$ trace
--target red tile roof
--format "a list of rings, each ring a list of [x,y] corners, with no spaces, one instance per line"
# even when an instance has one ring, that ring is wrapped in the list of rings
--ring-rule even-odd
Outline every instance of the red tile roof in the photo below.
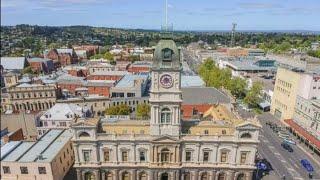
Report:
[[[183,117],[183,119],[189,119],[193,117],[193,110],[197,110],[198,112],[198,114],[203,114],[212,107],[212,104],[189,104],[185,105],[186,104],[182,105]]]
[[[286,123],[300,135],[307,139],[310,143],[315,145],[319,150],[320,148],[320,140],[318,139],[314,136],[308,132],[291,119],[288,119],[284,120]]]

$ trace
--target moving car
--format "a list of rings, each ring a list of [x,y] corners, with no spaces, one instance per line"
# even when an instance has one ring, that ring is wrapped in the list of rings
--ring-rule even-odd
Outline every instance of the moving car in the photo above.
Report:
[[[282,140],[288,144],[296,145],[296,142],[292,139],[288,138],[284,138],[286,139]]]
[[[289,152],[293,152],[293,151],[292,147],[288,144],[284,142],[283,143],[282,141],[281,146]]]

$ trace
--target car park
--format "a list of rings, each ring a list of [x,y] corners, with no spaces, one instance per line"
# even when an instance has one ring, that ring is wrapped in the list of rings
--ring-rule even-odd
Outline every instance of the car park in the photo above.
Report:
[[[293,151],[292,147],[288,144],[284,142],[282,142],[281,145],[283,148],[289,152],[293,152]]]

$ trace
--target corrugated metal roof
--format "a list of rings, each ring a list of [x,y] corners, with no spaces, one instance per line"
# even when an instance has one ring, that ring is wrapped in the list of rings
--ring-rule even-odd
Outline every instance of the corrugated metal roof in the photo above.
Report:
[[[24,57],[1,57],[1,65],[2,65],[4,69],[11,70],[21,70],[25,68],[26,60],[26,58]]]
[[[181,88],[182,92],[183,104],[207,104],[226,103],[230,103],[230,99],[229,97],[218,90],[214,88],[210,87],[190,87],[186,88]]]
[[[186,76],[182,75],[181,78],[181,87],[203,87],[205,86],[205,82],[198,76]]]

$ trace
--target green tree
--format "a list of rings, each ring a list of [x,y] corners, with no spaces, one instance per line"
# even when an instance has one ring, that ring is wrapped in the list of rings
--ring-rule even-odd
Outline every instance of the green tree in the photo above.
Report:
[[[137,111],[136,113],[137,117],[141,118],[146,119],[150,117],[150,105],[143,103],[145,104],[139,104],[137,107]]]
[[[22,71],[22,74],[32,74],[33,72],[31,68],[31,66],[29,66],[25,67]]]
[[[246,93],[246,90],[247,84],[246,80],[239,77],[235,77],[230,80],[228,88],[233,96],[234,96],[238,99],[239,98],[241,99],[245,97]]]
[[[262,82],[254,82],[251,88],[247,93],[244,99],[244,102],[250,107],[257,107],[257,106],[261,101],[261,93],[263,85]]]
[[[110,52],[106,52],[103,56],[103,58],[109,60],[113,60],[114,58],[114,57]]]
[[[124,104],[119,105],[113,106],[112,106],[108,108],[105,110],[105,114],[110,115],[129,115],[130,113],[130,107]]]

